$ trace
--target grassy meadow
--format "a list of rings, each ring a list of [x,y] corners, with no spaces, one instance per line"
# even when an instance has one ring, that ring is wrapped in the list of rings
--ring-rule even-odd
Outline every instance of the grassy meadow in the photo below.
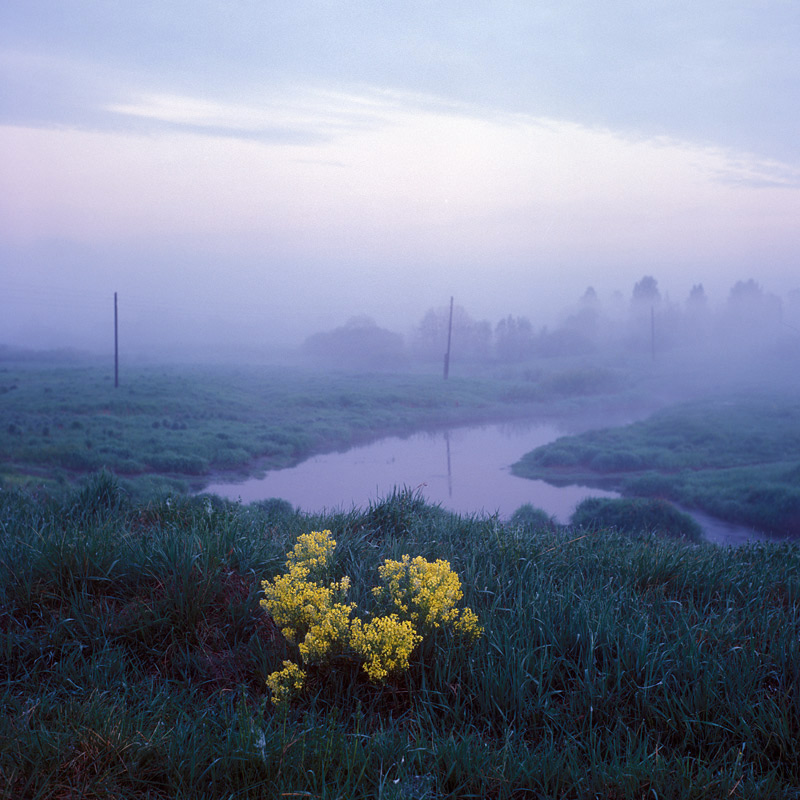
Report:
[[[303,515],[278,502],[245,506],[205,497],[132,501],[113,477],[103,474],[56,499],[7,488],[0,498],[0,798],[279,798],[791,798],[800,796],[800,548],[788,544],[722,548],[596,530],[558,529],[449,514],[401,491],[364,510],[323,517]],[[283,711],[269,703],[266,676],[295,654],[259,604],[260,582],[282,571],[286,554],[300,533],[330,528],[336,540],[335,569],[353,580],[349,598],[369,609],[380,561],[406,554],[448,559],[463,581],[464,603],[476,611],[485,630],[477,644],[467,648],[445,634],[429,638],[414,652],[409,670],[377,686],[347,660],[311,672],[308,687]]]
[[[364,509],[319,516],[301,513],[277,498],[246,505],[191,493],[219,475],[242,475],[295,463],[314,453],[422,428],[529,417],[567,419],[598,411],[607,425],[655,406],[652,375],[566,362],[486,370],[471,376],[317,374],[290,368],[155,366],[128,369],[116,390],[106,368],[87,364],[6,363],[0,369],[0,799],[84,798],[385,798],[389,800],[456,798],[631,798],[800,798],[800,546],[788,543],[726,549],[693,541],[685,519],[664,502],[632,498],[585,506],[570,526],[557,526],[540,510],[525,505],[509,520],[453,515],[402,489]],[[742,521],[764,491],[762,509],[780,510],[774,490],[791,499],[800,409],[788,400],[698,401],[658,413],[642,423],[562,439],[524,459],[530,476],[616,483],[629,495],[665,497],[707,509],[726,495],[740,506],[711,512]],[[260,604],[262,581],[280,574],[297,535],[328,528],[336,539],[335,578],[351,577],[348,599],[369,614],[380,563],[406,555],[448,560],[463,582],[464,604],[476,611],[485,632],[471,648],[440,630],[414,649],[409,670],[373,684],[354,659],[338,656],[327,666],[309,666],[307,687],[283,710],[271,702],[266,678],[299,655]]]
[[[560,439],[525,455],[513,468],[517,475],[556,482],[579,483],[617,489],[626,495],[664,498],[727,520],[784,536],[800,536],[800,402],[795,395],[750,394],[695,401],[663,409],[646,419],[621,427],[596,430]]]
[[[289,466],[317,452],[347,447],[383,435],[410,433],[424,428],[554,414],[566,416],[596,404],[636,402],[635,394],[610,370],[568,367],[503,376],[441,378],[441,374],[390,374],[346,375],[269,367],[144,366],[125,370],[121,386],[115,389],[109,368],[82,364],[59,366],[8,362],[0,367],[0,486],[66,486],[103,467],[119,475],[126,489],[144,498],[154,493],[196,491],[218,474],[240,475]]]

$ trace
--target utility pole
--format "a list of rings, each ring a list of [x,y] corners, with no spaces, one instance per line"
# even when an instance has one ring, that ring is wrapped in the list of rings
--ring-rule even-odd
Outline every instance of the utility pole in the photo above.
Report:
[[[651,350],[652,360],[655,361],[655,331],[654,310],[654,306],[651,305]]]
[[[449,375],[449,370],[451,347],[452,321],[453,321],[453,298],[451,295],[450,302],[450,306],[448,330],[447,348],[444,359],[444,380],[447,380]]]
[[[118,359],[118,316],[117,293],[116,291],[114,294],[114,385],[117,389],[119,385],[119,372],[118,368],[119,364]]]

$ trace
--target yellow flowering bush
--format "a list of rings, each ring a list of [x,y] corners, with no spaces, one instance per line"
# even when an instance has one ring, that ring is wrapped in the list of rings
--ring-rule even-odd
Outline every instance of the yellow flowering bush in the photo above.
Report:
[[[287,565],[290,569],[296,567],[307,569],[309,573],[317,575],[324,572],[329,565],[331,555],[336,546],[336,541],[332,537],[330,529],[322,531],[313,531],[308,534],[301,534],[291,552],[287,554]]]
[[[447,625],[467,640],[476,639],[482,631],[475,614],[468,607],[460,610],[455,607],[463,595],[459,578],[444,560],[429,562],[419,556],[412,560],[405,554],[400,562],[388,560],[378,569],[384,584],[371,591],[393,609],[387,616],[377,616],[366,622],[358,617],[351,619],[356,604],[344,602],[350,583],[349,577],[323,584],[336,544],[328,530],[301,535],[287,557],[287,572],[261,584],[265,595],[260,603],[272,617],[288,641],[295,644],[304,665],[323,664],[333,656],[348,652],[363,661],[363,668],[371,680],[379,682],[408,668],[410,656],[423,639],[423,634]],[[284,660],[284,668],[271,674],[266,681],[275,704],[281,706],[304,687],[305,673],[299,665]]]
[[[287,574],[276,576],[275,580],[262,582],[264,597],[260,604],[265,607],[290,642],[298,642],[304,638],[312,626],[317,625],[338,605],[337,600],[344,597],[349,587],[349,579],[345,578],[339,582],[331,582],[327,587],[317,583],[310,579],[309,569],[299,564],[292,564]]]
[[[477,638],[482,630],[474,613],[469,609],[458,610],[455,605],[463,596],[459,576],[452,571],[448,561],[440,559],[430,562],[419,556],[412,560],[405,554],[400,561],[388,560],[378,569],[384,585],[373,589],[374,595],[379,599],[389,603],[402,617],[408,619],[417,627],[425,632],[451,624],[458,633],[468,638]]]
[[[480,624],[477,616],[469,607],[464,607],[455,619],[453,625],[455,632],[468,642],[474,642],[483,634],[483,628]]]
[[[389,674],[403,671],[409,668],[409,658],[416,645],[422,641],[422,636],[415,631],[409,620],[400,621],[395,613],[385,617],[377,617],[364,625],[358,617],[352,621],[350,643],[355,652],[365,660],[364,668],[371,680],[380,681],[386,678]]]
[[[311,625],[303,641],[299,643],[298,648],[303,659],[306,664],[322,662],[337,652],[342,650],[347,643],[349,637],[350,615],[356,604],[348,604],[336,603],[321,613],[318,621]]]
[[[292,695],[302,690],[304,684],[305,674],[301,668],[296,664],[290,661],[283,661],[284,669],[270,674],[267,679],[267,684],[271,691],[272,695],[272,701],[277,705],[282,705],[288,702]]]

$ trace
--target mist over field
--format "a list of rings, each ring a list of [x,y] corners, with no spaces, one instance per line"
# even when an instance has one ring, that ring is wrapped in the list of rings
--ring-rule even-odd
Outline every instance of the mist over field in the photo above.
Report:
[[[781,301],[786,323],[795,325],[800,206],[798,13],[791,3],[662,3],[645,6],[621,0],[599,7],[586,2],[390,4],[312,2],[289,8],[270,3],[138,3],[119,9],[94,1],[6,3],[0,11],[0,296],[0,343],[37,348],[67,347],[109,353],[113,294],[118,292],[125,353],[163,358],[244,355],[298,347],[312,334],[332,330],[364,316],[409,340],[429,309],[447,305],[450,295],[477,321],[527,317],[535,331],[563,324],[562,309],[574,308],[589,285],[595,288],[604,316],[621,316],[636,284],[645,274],[656,277],[664,305],[682,308],[694,285],[703,284],[711,310],[725,307],[734,284],[752,279]]]

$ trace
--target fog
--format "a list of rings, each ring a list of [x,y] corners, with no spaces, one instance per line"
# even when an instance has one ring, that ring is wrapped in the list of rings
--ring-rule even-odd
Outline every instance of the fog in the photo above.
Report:
[[[41,349],[67,347],[108,355],[113,345],[113,296],[119,294],[121,352],[137,358],[265,358],[300,349],[311,334],[335,331],[358,317],[399,336],[412,359],[416,332],[429,310],[444,307],[452,296],[472,319],[495,327],[508,317],[527,319],[536,335],[564,327],[590,285],[597,293],[595,349],[627,340],[632,288],[646,274],[658,280],[660,356],[679,345],[670,329],[683,324],[684,305],[694,285],[703,284],[714,331],[696,331],[724,352],[723,318],[735,283],[752,280],[779,304],[786,336],[796,327],[797,260],[800,253],[800,106],[797,81],[800,16],[792,4],[662,3],[647,6],[616,0],[600,9],[588,2],[375,4],[169,3],[144,2],[113,8],[94,1],[33,0],[0,8],[0,286],[0,344]],[[493,340],[482,357],[499,358]]]

